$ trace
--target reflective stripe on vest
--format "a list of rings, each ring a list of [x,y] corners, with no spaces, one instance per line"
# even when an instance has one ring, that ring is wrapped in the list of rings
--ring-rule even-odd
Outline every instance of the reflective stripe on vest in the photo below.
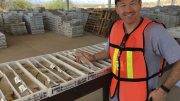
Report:
[[[111,68],[114,70],[112,70],[115,75],[116,75],[117,72],[119,67],[118,58],[119,49],[117,49],[115,48],[113,56],[113,67],[115,68]]]
[[[132,51],[127,51],[127,73],[128,77],[127,75],[128,78],[133,78],[133,66],[132,61],[133,63],[132,56]]]

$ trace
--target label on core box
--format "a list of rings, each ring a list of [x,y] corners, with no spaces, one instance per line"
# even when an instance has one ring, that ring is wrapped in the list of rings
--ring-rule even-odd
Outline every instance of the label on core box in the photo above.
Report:
[[[54,69],[56,66],[57,65],[51,64],[50,67],[52,69]]]
[[[25,85],[21,85],[20,84],[19,89],[21,92],[22,93],[27,90],[27,87]]]
[[[180,79],[176,84],[177,87],[180,87]]]
[[[17,83],[21,82],[21,80],[17,75],[14,79],[16,84],[19,84]]]
[[[0,101],[5,101],[2,97]]]

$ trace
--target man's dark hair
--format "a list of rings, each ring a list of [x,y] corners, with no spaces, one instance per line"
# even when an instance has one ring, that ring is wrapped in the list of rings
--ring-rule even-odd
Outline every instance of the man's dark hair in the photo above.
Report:
[[[115,0],[115,5],[118,5],[116,4],[122,0]],[[138,0],[140,1],[142,0]]]
[[[115,0],[115,5],[117,5],[117,2],[120,0]]]

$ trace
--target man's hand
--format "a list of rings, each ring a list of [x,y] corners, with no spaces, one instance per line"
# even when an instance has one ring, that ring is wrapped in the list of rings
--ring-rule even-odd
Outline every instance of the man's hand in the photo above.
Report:
[[[151,97],[152,99],[152,101],[165,101],[167,94],[162,88],[159,88],[155,90],[150,93],[148,100],[150,100]]]
[[[95,56],[86,52],[82,51],[78,51],[80,52],[76,52],[74,55],[76,59],[75,61],[81,63],[80,58],[81,54],[82,55],[87,59],[90,61],[95,61]]]

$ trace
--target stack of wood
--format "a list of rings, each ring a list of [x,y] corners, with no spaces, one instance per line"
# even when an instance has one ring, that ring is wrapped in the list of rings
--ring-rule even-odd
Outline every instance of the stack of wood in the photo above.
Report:
[[[94,33],[99,36],[108,36],[110,32],[112,26],[115,21],[119,19],[119,17],[116,13],[114,9],[95,9],[95,10],[89,13],[89,16],[87,22],[85,26],[85,31]]]

